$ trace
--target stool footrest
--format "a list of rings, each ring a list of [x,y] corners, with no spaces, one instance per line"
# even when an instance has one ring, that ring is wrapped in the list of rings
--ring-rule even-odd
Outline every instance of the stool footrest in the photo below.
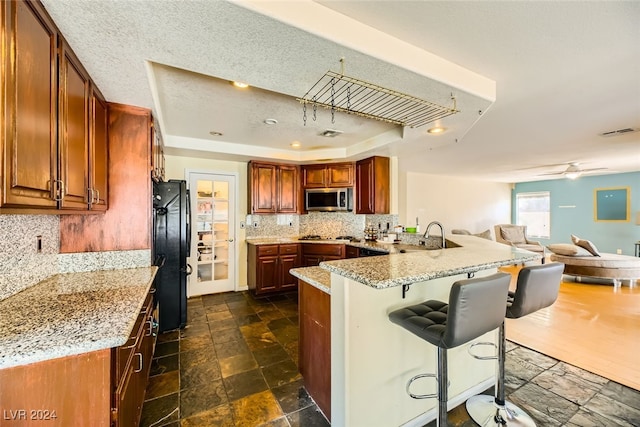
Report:
[[[438,397],[437,393],[426,394],[420,395],[416,395],[411,392],[410,389],[411,384],[416,380],[422,378],[434,378],[437,383],[437,378],[436,374],[430,374],[424,373],[426,374],[420,374],[413,377],[407,382],[406,389],[407,394],[412,398],[417,399],[437,398]]]
[[[494,360],[498,359],[498,355],[490,356],[482,356],[474,354],[472,351],[476,346],[491,346],[495,349],[497,349],[497,345],[491,342],[477,342],[475,343],[474,343],[468,347],[468,353],[474,358],[478,360]]]

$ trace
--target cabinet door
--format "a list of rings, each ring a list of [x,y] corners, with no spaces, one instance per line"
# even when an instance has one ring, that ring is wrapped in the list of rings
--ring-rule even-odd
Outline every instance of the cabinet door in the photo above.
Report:
[[[302,258],[302,262],[303,266],[307,267],[314,266],[318,266],[321,261],[323,260],[321,255],[303,255]]]
[[[353,163],[337,163],[328,165],[327,173],[328,179],[328,187],[349,187],[354,185],[354,178]]]
[[[356,163],[356,214],[374,214],[373,198],[375,189],[374,184],[373,159],[369,158]]]
[[[303,186],[306,188],[322,188],[327,186],[327,172],[326,165],[323,164],[319,165],[307,165],[302,167],[303,179]]]
[[[278,166],[277,175],[278,201],[276,212],[285,213],[299,213],[298,204],[299,197],[298,190],[298,168],[295,166],[290,166],[283,165]]]
[[[256,267],[257,271],[256,278],[256,294],[274,291],[278,289],[279,280],[278,259],[277,255],[272,257],[262,257],[258,259]]]
[[[59,120],[58,153],[61,188],[59,193],[62,197],[59,208],[88,209],[89,196],[89,104],[90,78],[66,43],[62,40],[60,49],[59,64]]]
[[[250,204],[250,213],[276,213],[276,165],[271,164],[249,163],[250,175]]]
[[[345,249],[345,254],[346,258],[358,258],[359,256],[359,248],[354,246],[351,246],[347,245]]]
[[[93,86],[91,95],[90,134],[90,160],[89,164],[90,176],[90,210],[106,210],[108,205],[108,107],[101,94]]]
[[[298,255],[287,255],[280,257],[280,273],[281,277],[280,284],[280,289],[284,291],[287,290],[295,290],[297,287],[297,278],[293,276],[289,273],[290,269],[298,267]]]
[[[53,198],[53,189],[57,176],[56,150],[57,128],[57,67],[57,35],[54,23],[50,19],[39,2],[5,1],[0,4],[3,19],[0,49],[3,53],[2,70],[0,75],[3,104],[0,108],[2,118],[0,123],[2,136],[0,142],[3,157],[2,166],[2,195],[0,206],[23,206],[54,207],[58,204]]]

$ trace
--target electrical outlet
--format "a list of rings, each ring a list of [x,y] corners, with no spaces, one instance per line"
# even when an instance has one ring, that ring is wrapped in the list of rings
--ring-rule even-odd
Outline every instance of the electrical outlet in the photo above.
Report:
[[[617,249],[616,252],[618,254],[622,254],[622,250],[621,249]]]

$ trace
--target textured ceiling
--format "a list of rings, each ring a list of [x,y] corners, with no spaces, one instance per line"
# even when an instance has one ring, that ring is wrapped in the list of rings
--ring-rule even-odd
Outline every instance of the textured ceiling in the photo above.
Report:
[[[640,132],[606,138],[598,136],[599,132],[640,125],[640,2],[525,2],[305,1],[138,1],[43,0],[43,3],[108,100],[154,109],[170,152],[228,159],[268,158],[304,162],[329,159],[361,158],[372,153],[397,156],[402,170],[512,182],[542,179],[538,174],[564,169],[563,163],[578,162],[585,168],[607,167],[609,172],[640,171]],[[426,128],[406,129],[353,116],[337,115],[333,124],[325,109],[303,126],[301,106],[293,98],[302,96],[327,70],[340,71],[339,58],[345,58],[345,74],[446,105],[454,93],[461,113],[441,121],[448,131],[438,137],[425,134]],[[248,82],[253,87],[241,93],[228,84],[229,79]],[[332,139],[317,136],[328,127],[345,133]],[[265,118],[277,118],[278,125],[264,126]],[[300,150],[289,147],[294,140],[302,143]],[[220,131],[223,135],[214,138],[209,131]]]

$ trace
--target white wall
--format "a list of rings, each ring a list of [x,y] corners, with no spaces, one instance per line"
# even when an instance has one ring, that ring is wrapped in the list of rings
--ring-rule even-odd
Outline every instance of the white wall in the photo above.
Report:
[[[398,182],[399,220],[402,225],[413,227],[418,216],[422,233],[424,232],[428,223],[435,220],[442,223],[447,233],[454,229],[466,229],[473,233],[479,233],[489,228],[494,239],[493,225],[501,223],[510,223],[511,209],[511,184],[490,182],[409,172],[400,173]]]
[[[236,250],[237,272],[236,283],[239,290],[246,289],[247,285],[247,247],[245,243],[246,238],[244,229],[240,229],[240,221],[245,221],[247,213],[248,202],[247,199],[248,194],[247,179],[247,163],[202,158],[173,156],[165,155],[165,179],[179,179],[183,180],[188,178],[185,174],[185,170],[196,170],[200,172],[205,171],[215,173],[238,173],[238,182],[236,182],[237,193],[236,216],[236,228],[235,233],[237,245]]]

